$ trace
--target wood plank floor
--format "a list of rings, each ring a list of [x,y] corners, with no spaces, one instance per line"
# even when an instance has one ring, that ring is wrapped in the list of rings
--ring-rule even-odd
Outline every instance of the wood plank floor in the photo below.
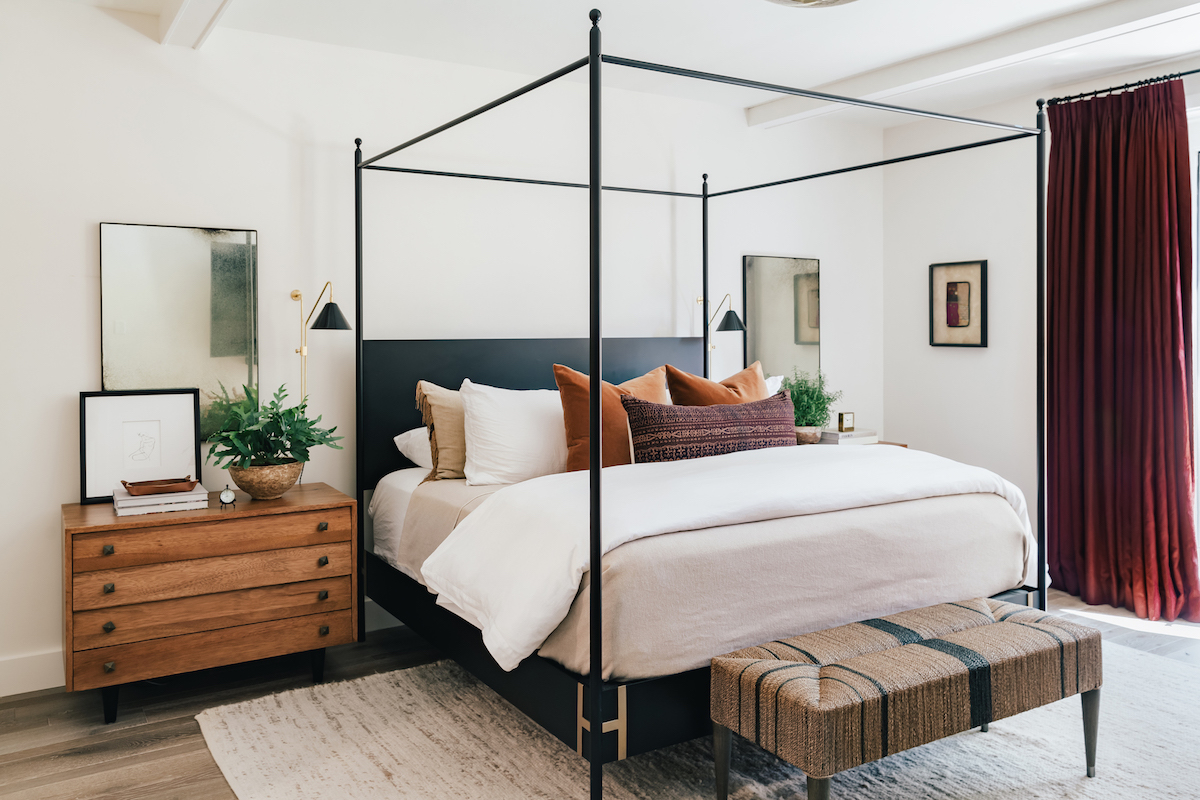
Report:
[[[102,723],[99,692],[67,693],[58,688],[0,699],[0,799],[73,800],[86,797],[107,800],[236,800],[209,753],[194,715],[206,708],[310,685],[309,656],[299,654],[122,687],[119,720],[111,726]],[[1069,595],[1051,589],[1050,610],[1099,629],[1106,640],[1200,666],[1200,624],[1147,622],[1124,610],[1103,606],[1088,607]],[[326,679],[333,682],[435,661],[438,653],[404,627],[372,632],[367,642],[328,649]]]

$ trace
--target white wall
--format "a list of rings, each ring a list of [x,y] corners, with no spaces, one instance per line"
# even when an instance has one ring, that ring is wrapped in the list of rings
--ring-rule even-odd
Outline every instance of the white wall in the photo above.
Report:
[[[9,612],[0,626],[0,696],[61,684],[61,542],[59,505],[78,500],[78,391],[100,389],[98,222],[109,221],[256,229],[259,235],[261,383],[265,391],[298,383],[296,287],[312,298],[325,280],[334,280],[335,297],[353,320],[353,138],[363,137],[371,154],[526,83],[525,76],[218,29],[201,51],[156,45],[156,20],[52,0],[14,0],[0,4],[0,237],[7,297],[0,411],[9,435],[0,480],[6,523],[0,531],[0,596]],[[587,238],[584,192],[374,174],[367,176],[371,336],[582,336]],[[712,201],[711,290],[716,297],[732,291],[739,309],[742,254],[806,256],[822,260],[824,368],[864,424],[882,423],[881,176],[862,174]],[[606,183],[697,190],[702,171],[712,174],[713,190],[877,158],[883,143],[878,131],[828,122],[762,131],[746,130],[741,109],[614,91],[606,92]],[[695,202],[609,195],[605,201],[607,321],[613,335],[699,335],[699,210]],[[562,82],[412,151],[405,164],[581,181],[587,173],[583,85]],[[345,451],[316,451],[304,478],[354,491],[353,334],[311,333],[309,391],[313,409],[349,437]],[[742,365],[739,334],[715,334],[714,375],[728,375]]]
[[[1036,503],[1036,141],[1032,138],[884,168],[884,355],[884,405],[889,439],[990,469],[1017,484],[1025,494],[1032,514]],[[988,347],[984,349],[931,347],[928,342],[928,270],[930,263],[988,259]],[[1005,135],[998,131],[953,124],[923,121],[887,130],[884,151],[888,158]],[[965,112],[965,116],[1036,127],[1036,94],[1026,98]],[[1082,85],[1048,87],[1040,97],[1062,96],[1161,75],[1168,68],[1103,77]]]

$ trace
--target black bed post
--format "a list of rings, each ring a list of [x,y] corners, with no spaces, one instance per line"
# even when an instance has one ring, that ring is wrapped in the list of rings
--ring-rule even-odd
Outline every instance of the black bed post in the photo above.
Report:
[[[708,256],[709,239],[708,234],[708,202],[709,198],[708,189],[708,174],[704,174],[702,189],[702,284],[703,309],[702,313],[703,335],[703,377],[710,378],[709,358],[710,350],[709,313]]]
[[[357,546],[358,594],[356,599],[358,612],[358,641],[365,641],[366,628],[365,611],[365,587],[366,583],[364,554],[365,544],[365,491],[362,482],[365,478],[365,461],[363,399],[363,263],[362,240],[362,139],[355,138],[355,250],[356,276],[355,328],[356,340],[356,455]]]
[[[590,449],[590,630],[589,641],[590,661],[588,715],[590,723],[590,795],[593,800],[601,800],[603,794],[602,639],[601,564],[602,560],[601,507],[602,430],[601,422],[602,350],[601,287],[601,32],[598,25],[602,13],[594,8],[589,14],[591,22],[589,60],[589,134],[590,286],[589,395]]]
[[[1046,413],[1047,397],[1046,374],[1046,281],[1047,233],[1046,216],[1047,208],[1046,165],[1048,126],[1045,100],[1039,98],[1037,120],[1038,133],[1037,140],[1037,338],[1037,454],[1038,466],[1037,509],[1037,543],[1038,547],[1037,604],[1041,610],[1047,610],[1047,519],[1048,515],[1046,483]]]

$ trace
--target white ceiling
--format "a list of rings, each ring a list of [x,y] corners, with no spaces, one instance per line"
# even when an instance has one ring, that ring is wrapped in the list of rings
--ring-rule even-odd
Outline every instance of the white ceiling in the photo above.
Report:
[[[590,8],[601,7],[604,52],[634,59],[956,113],[1022,94],[1200,55],[1200,3],[1189,0],[863,0],[843,6],[807,10],[759,0],[315,0],[226,0],[215,19],[218,31],[229,28],[542,76],[587,54]],[[830,112],[804,100],[639,71],[608,67],[604,80],[610,85],[746,107],[749,124],[773,125]],[[73,0],[101,7],[159,15],[181,14],[191,0]],[[875,115],[878,124],[899,124],[907,118]]]

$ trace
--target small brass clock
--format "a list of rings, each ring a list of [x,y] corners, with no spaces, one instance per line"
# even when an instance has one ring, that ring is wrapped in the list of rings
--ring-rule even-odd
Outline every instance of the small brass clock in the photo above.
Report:
[[[220,492],[219,497],[222,510],[228,505],[236,506],[236,499],[234,491],[228,485]]]

